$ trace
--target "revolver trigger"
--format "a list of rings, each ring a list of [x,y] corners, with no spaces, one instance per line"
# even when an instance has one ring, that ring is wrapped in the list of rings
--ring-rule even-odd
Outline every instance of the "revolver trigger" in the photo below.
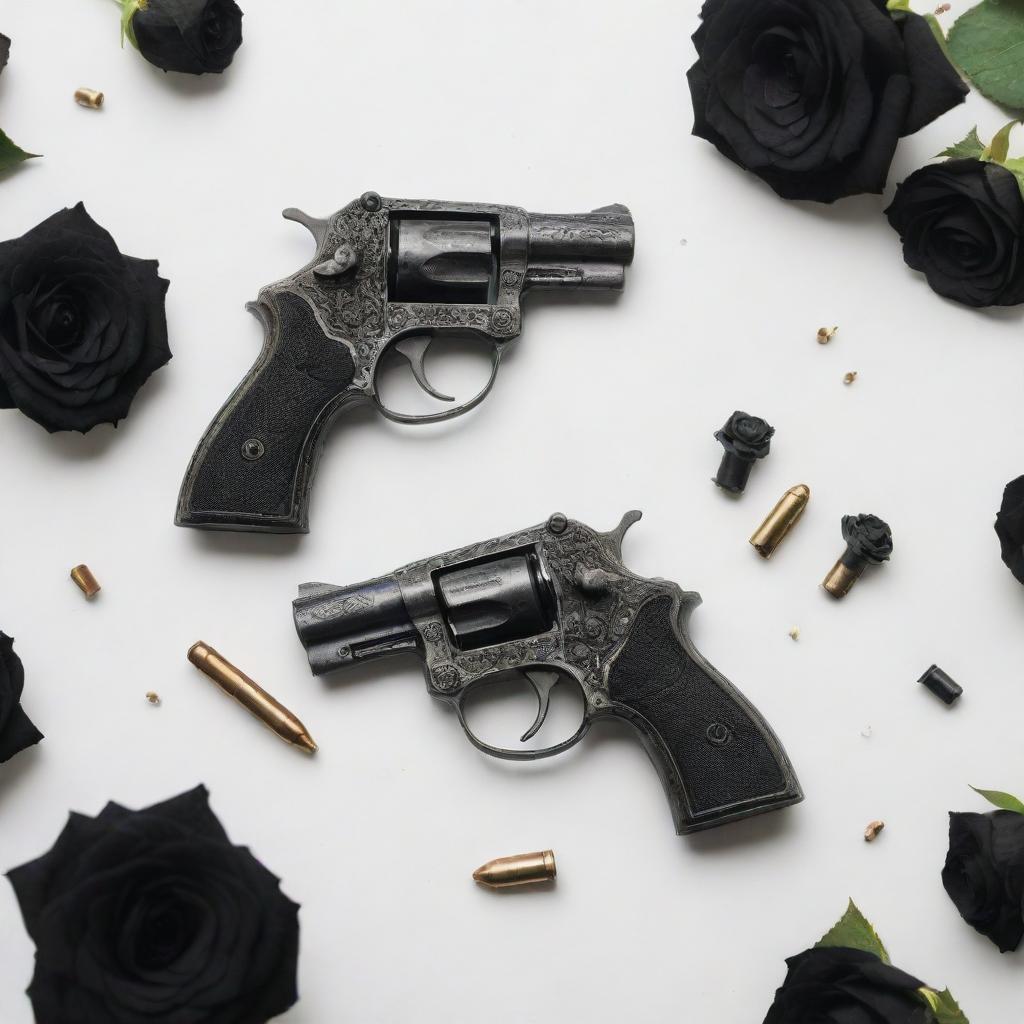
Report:
[[[557,672],[545,670],[534,670],[523,669],[524,674],[534,690],[539,702],[537,715],[534,722],[520,740],[524,743],[533,738],[543,725],[549,709],[551,691],[560,679]]]
[[[447,395],[440,392],[431,385],[425,373],[425,356],[433,338],[425,336],[403,338],[395,343],[393,347],[409,362],[417,383],[430,395],[442,401],[451,402],[455,401],[454,396]]]

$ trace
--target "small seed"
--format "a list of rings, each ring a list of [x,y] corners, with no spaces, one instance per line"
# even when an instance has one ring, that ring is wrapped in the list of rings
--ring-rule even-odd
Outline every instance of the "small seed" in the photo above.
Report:
[[[947,3],[943,3],[938,6],[935,11],[935,15],[941,15],[947,13],[951,10],[951,4]]]
[[[864,832],[864,838],[866,842],[873,842],[885,827],[884,821],[876,820],[869,823]]]
[[[794,627],[790,629],[789,634],[790,638],[795,641],[799,640],[800,632],[799,627]]]
[[[818,343],[824,345],[829,343],[838,330],[838,325],[830,328],[826,327],[820,327],[817,332],[817,339]]]
[[[857,379],[858,373],[855,371],[851,371],[846,373],[843,378],[844,384],[849,385],[853,383]]]
[[[159,705],[161,702],[161,698],[157,693],[153,691],[146,692],[146,698],[149,703],[153,705]]]

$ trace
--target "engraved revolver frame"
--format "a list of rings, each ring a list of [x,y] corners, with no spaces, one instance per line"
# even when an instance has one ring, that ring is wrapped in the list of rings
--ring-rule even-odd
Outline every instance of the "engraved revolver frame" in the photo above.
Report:
[[[504,352],[522,330],[521,298],[533,287],[621,289],[634,246],[633,222],[626,207],[616,205],[579,215],[542,215],[509,205],[392,199],[370,191],[326,219],[315,218],[291,207],[283,215],[307,227],[318,245],[313,259],[299,271],[261,289],[256,301],[246,306],[261,319],[267,336],[256,363],[215,417],[195,451],[180,490],[175,522],[180,526],[272,532],[308,532],[309,496],[328,425],[346,408],[369,401],[390,420],[418,425],[463,415],[481,403],[493,388]],[[389,291],[399,247],[394,227],[408,221],[442,218],[449,225],[490,223],[494,266],[486,301],[398,301]],[[424,361],[431,339],[446,332],[472,333],[491,345],[490,378],[476,395],[456,406],[427,414],[404,414],[388,408],[379,398],[378,381],[384,355],[394,352],[406,358],[420,387],[437,400],[454,401],[430,385]]]
[[[394,653],[417,652],[422,659],[429,694],[454,709],[466,735],[476,748],[492,756],[521,762],[558,755],[581,741],[595,721],[605,718],[624,720],[637,729],[665,787],[677,832],[687,833],[799,802],[804,796],[782,745],[756,709],[693,646],[686,631],[689,614],[701,601],[700,595],[666,580],[642,578],[622,564],[621,543],[628,528],[642,516],[637,510],[626,513],[617,528],[604,534],[558,513],[539,526],[409,564],[387,577],[345,589],[323,584],[303,584],[294,605],[295,623],[315,674]],[[732,710],[732,719],[708,721],[696,739],[713,751],[725,749],[741,733],[754,734],[777,769],[777,782],[751,780],[748,796],[704,807],[680,767],[679,751],[673,752],[644,711],[618,698],[610,679],[643,610],[654,602],[666,605],[677,647]],[[536,561],[543,580],[551,586],[557,601],[549,627],[531,636],[463,650],[446,617],[437,574],[492,564],[496,558],[526,554]],[[584,699],[583,721],[574,736],[546,748],[521,750],[492,746],[475,735],[466,718],[466,699],[473,690],[511,671],[524,671],[538,698],[538,717],[522,739],[530,739],[543,724],[554,679],[543,678],[551,672],[568,675],[577,683]],[[374,587],[397,584],[411,628],[384,628],[374,635],[352,632],[341,644],[332,625],[355,613],[362,618],[378,603]]]

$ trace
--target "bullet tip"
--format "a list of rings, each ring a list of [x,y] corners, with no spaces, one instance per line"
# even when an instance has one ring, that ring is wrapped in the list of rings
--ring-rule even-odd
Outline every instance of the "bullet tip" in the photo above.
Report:
[[[789,493],[795,496],[809,499],[811,492],[809,486],[801,483],[790,488]]]
[[[311,754],[315,754],[319,749],[316,743],[308,734],[304,733],[298,738],[297,742],[300,747]]]

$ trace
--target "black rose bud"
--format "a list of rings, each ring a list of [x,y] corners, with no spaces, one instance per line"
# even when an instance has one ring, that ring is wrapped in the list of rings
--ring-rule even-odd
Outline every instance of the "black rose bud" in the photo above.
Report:
[[[24,682],[24,669],[21,661],[13,650],[13,639],[0,631],[0,763],[5,762],[24,749],[39,742],[43,737],[30,720],[20,705]]]
[[[760,176],[782,197],[830,202],[847,195],[882,191],[899,136],[915,132],[964,99],[967,90],[922,17],[908,12],[889,15],[882,0],[787,0],[786,4],[757,0],[706,0],[701,13],[702,23],[693,39],[699,58],[688,74],[695,121],[692,133],[713,143],[728,159]]]
[[[931,288],[938,294],[973,307],[1003,306],[1024,303],[1024,202],[1017,179],[1008,169],[990,162],[971,159],[957,159],[920,168],[899,185],[886,214],[891,225],[900,234],[905,262],[913,269],[924,273]]]
[[[878,564],[888,560],[893,550],[893,542],[891,530],[887,523],[875,515],[867,514],[843,516],[841,525],[842,535],[847,547],[847,551],[843,559],[844,563],[852,567],[855,562],[866,562]]]
[[[245,848],[233,846],[208,804],[208,793],[202,786],[165,802],[135,813],[111,802],[95,819],[73,813],[53,848],[44,856],[8,872],[27,928],[37,947],[35,971],[29,991],[37,1020],[55,1024],[132,1024],[143,1021],[189,1024],[263,1024],[295,1003],[299,930],[296,905],[281,893],[278,880]]]
[[[1002,503],[995,522],[995,530],[1000,542],[1002,559],[1019,582],[1024,583],[1024,475],[1007,484],[1004,490]]]
[[[988,813],[950,813],[949,848],[942,874],[943,886],[965,921],[996,944],[1002,952],[1016,950],[1024,936],[1024,913],[1021,908],[1024,897],[1024,815],[1012,811],[999,810]]]
[[[763,1024],[908,1024],[928,1024],[933,1018],[916,992],[925,984],[867,952],[842,947],[810,949],[786,961],[789,970],[784,984],[777,990],[774,1001]]]
[[[157,275],[158,263],[122,255],[112,237],[89,217],[82,204],[55,214],[19,238],[0,243],[0,408],[17,408],[50,431],[75,430],[84,433],[101,422],[116,423],[126,416],[135,393],[153,372],[170,360],[164,304],[168,282]]]
[[[764,419],[736,410],[721,429],[713,434],[725,450],[719,469],[714,481],[719,487],[738,494],[744,490],[754,462],[766,456],[770,450],[770,442],[775,431]]]
[[[139,5],[130,22],[130,29],[140,53],[151,63],[164,70],[192,74],[221,73],[229,66],[242,41],[242,12],[233,0],[149,0],[145,4]]]

